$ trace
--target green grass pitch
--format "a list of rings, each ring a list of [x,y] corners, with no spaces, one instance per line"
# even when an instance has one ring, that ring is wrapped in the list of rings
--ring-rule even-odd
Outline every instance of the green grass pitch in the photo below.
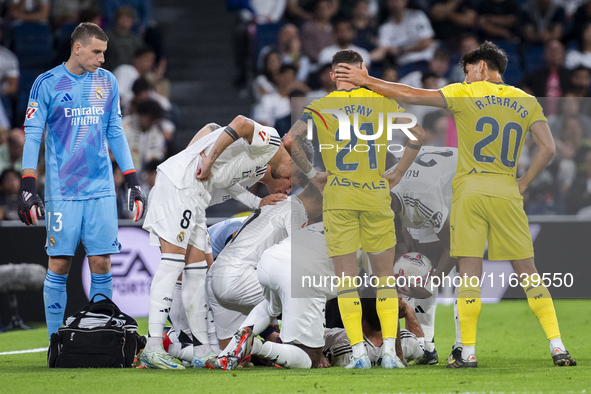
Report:
[[[342,368],[333,368],[326,370],[283,370],[271,368],[248,368],[235,371],[221,371],[199,370],[171,371],[129,369],[71,370],[47,369],[45,353],[0,355],[0,392],[5,393],[201,393],[429,393],[458,393],[467,392],[490,393],[542,393],[591,392],[591,343],[588,337],[591,325],[591,300],[555,300],[563,341],[578,363],[577,367],[565,368],[554,367],[550,358],[548,344],[543,332],[524,299],[484,305],[480,316],[477,347],[479,368],[472,370],[446,370],[444,363],[455,337],[452,307],[440,305],[437,312],[436,329],[436,343],[441,363],[436,366],[414,366],[401,370],[346,370]],[[0,352],[38,348],[47,345],[45,328],[26,332],[20,331],[0,334]],[[140,333],[147,332],[147,319],[140,319]]]

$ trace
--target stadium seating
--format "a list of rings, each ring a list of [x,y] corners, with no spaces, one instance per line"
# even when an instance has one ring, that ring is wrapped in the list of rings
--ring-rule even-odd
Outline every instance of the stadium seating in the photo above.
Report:
[[[19,60],[21,70],[40,69],[46,69],[50,67],[53,59],[53,37],[49,25],[45,24],[33,23],[26,22],[21,24],[14,26],[13,30],[14,40],[14,52]]]
[[[494,42],[497,46],[505,51],[509,59],[506,72],[503,77],[505,82],[510,85],[517,85],[521,80],[523,76],[522,69],[520,63],[520,58],[517,44],[507,41],[496,41]]]

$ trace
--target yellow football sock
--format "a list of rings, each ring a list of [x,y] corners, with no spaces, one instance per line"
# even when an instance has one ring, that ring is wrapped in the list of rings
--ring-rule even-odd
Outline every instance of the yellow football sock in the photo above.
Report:
[[[476,340],[476,334],[477,324],[481,309],[481,298],[480,300],[481,291],[479,286],[479,282],[474,279],[471,282],[475,284],[478,282],[476,286],[472,285],[469,277],[462,278],[462,281],[457,293],[457,306],[462,342],[463,346],[475,346]]]
[[[354,277],[343,277],[343,283],[341,283],[337,290],[338,303],[341,317],[345,329],[350,342],[351,346],[364,341],[362,329],[362,307],[357,289],[353,284]]]
[[[555,310],[552,298],[548,290],[539,280],[539,276],[537,277],[538,281],[534,281],[531,276],[530,276],[521,283],[528,299],[528,304],[542,326],[546,334],[548,340],[560,337],[560,333]]]
[[[397,338],[398,318],[398,300],[397,291],[395,286],[389,287],[387,283],[388,276],[378,277],[378,285],[376,299],[376,308],[382,330],[382,336],[384,339],[389,338]]]

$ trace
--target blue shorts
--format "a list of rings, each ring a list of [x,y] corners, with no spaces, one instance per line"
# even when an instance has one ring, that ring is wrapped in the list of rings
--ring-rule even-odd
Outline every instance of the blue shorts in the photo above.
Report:
[[[116,197],[112,196],[86,200],[72,201],[58,201],[54,200],[45,202],[45,216],[47,235],[45,248],[49,256],[74,256],[79,242],[82,241],[87,255],[92,256],[118,253],[121,247],[118,241],[118,227]]]

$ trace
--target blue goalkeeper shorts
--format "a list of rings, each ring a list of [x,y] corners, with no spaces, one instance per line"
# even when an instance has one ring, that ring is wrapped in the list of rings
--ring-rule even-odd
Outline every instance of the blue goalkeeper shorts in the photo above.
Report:
[[[111,254],[118,253],[121,247],[118,241],[118,225],[116,197],[112,196],[86,200],[68,201],[51,200],[45,202],[45,216],[47,235],[45,248],[49,256],[74,256],[79,243],[81,241],[88,256]]]

